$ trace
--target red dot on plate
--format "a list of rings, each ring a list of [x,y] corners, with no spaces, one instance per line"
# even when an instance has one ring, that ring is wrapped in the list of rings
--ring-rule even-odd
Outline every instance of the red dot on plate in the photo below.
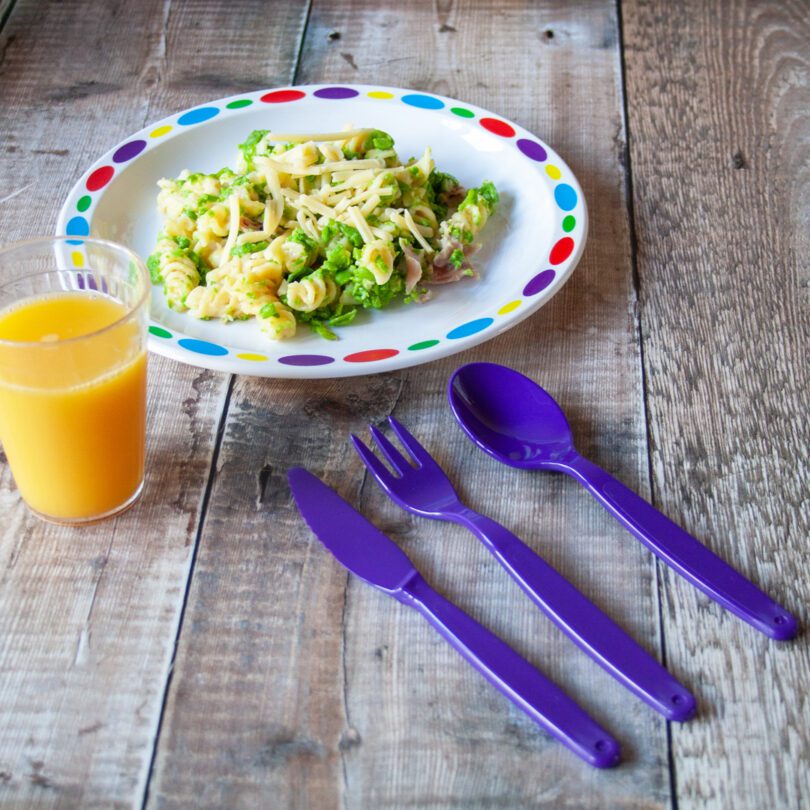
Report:
[[[574,242],[572,238],[568,237],[564,237],[557,242],[552,249],[550,255],[550,262],[553,266],[559,264],[566,260],[572,253],[574,246]]]
[[[281,103],[294,101],[305,97],[306,94],[302,91],[298,90],[279,90],[275,91],[269,92],[261,96],[261,101],[267,103]]]
[[[505,122],[494,118],[481,118],[480,123],[482,127],[495,134],[504,137],[512,137],[515,135],[515,131],[512,126]]]
[[[354,353],[344,357],[344,361],[354,363],[378,361],[390,358],[399,354],[399,351],[395,349],[378,349],[376,350],[368,350]]]
[[[114,167],[106,165],[97,169],[91,173],[86,182],[86,188],[90,191],[96,191],[100,189],[110,181],[114,174]]]

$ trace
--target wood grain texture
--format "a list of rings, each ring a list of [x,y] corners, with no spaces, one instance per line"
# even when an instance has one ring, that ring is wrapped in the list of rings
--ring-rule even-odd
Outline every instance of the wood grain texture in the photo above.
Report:
[[[233,393],[149,794],[151,807],[251,807],[262,801],[279,808],[664,807],[670,802],[665,724],[580,653],[546,621],[483,549],[461,529],[408,517],[384,498],[349,449],[348,436],[394,412],[436,454],[470,502],[518,532],[654,652],[659,644],[655,571],[649,556],[568,480],[501,468],[472,447],[453,423],[443,395],[447,379],[457,364],[475,359],[505,362],[535,377],[558,395],[568,411],[581,448],[636,489],[647,491],[645,431],[625,196],[624,149],[617,22],[613,3],[547,4],[502,3],[496,16],[485,2],[399,4],[363,2],[313,4],[296,82],[376,82],[450,94],[514,119],[556,146],[582,180],[591,211],[591,235],[584,259],[566,288],[534,318],[484,346],[443,362],[379,376],[317,382],[238,379]],[[312,538],[291,504],[284,474],[299,463],[322,475],[405,548],[432,583],[534,661],[621,737],[627,764],[612,773],[596,773],[554,743],[494,692],[417,616],[347,575]]]
[[[806,2],[628,3],[623,5],[628,100],[642,323],[656,502],[807,622],[810,512],[808,462],[808,284],[810,265],[810,8]],[[810,800],[810,727],[807,700],[810,647],[806,633],[789,645],[770,642],[667,573],[665,625],[668,652],[700,675],[704,710],[699,720],[673,730],[674,778],[680,807],[800,808]]]
[[[0,807],[129,807],[142,801],[197,533],[197,523],[228,378],[151,357],[149,373],[147,482],[141,502],[121,518],[74,531],[50,526],[33,519],[20,501],[3,457],[0,476]],[[154,110],[167,111],[166,102],[151,95],[165,56],[164,4],[17,2],[0,36],[0,243],[53,232],[57,211],[69,188],[90,162],[128,134],[144,126]]]

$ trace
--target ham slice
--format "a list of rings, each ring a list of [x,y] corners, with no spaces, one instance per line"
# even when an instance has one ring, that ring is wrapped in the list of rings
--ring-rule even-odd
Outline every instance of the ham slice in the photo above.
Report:
[[[422,279],[423,271],[422,266],[416,254],[408,243],[402,244],[405,263],[405,291],[406,295],[410,293],[416,285]]]
[[[432,267],[432,273],[429,278],[425,279],[426,284],[443,284],[455,282],[470,276],[472,270],[472,278],[478,278],[477,272],[466,258],[478,248],[474,245],[463,245],[453,237],[445,241],[440,252],[434,256]],[[450,261],[450,257],[456,249],[461,249],[466,257],[464,261],[457,269]]]

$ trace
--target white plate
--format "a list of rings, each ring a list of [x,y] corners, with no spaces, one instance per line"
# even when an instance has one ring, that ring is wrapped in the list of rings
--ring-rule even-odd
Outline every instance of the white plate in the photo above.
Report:
[[[339,341],[325,341],[302,325],[293,339],[274,343],[261,334],[255,322],[223,323],[199,320],[167,309],[160,286],[153,288],[149,350],[188,363],[221,371],[272,377],[338,377],[386,371],[443,358],[497,336],[537,310],[559,290],[580,259],[587,233],[587,211],[581,188],[568,167],[550,147],[522,128],[480,108],[444,97],[393,88],[359,85],[308,85],[283,89],[264,90],[217,100],[163,119],[126,139],[91,166],[71,191],[58,216],[57,233],[97,236],[123,243],[145,258],[153,251],[162,220],[156,210],[157,180],[176,176],[183,170],[212,172],[235,163],[237,147],[254,128],[297,133],[340,130],[345,124],[383,129],[393,135],[398,154],[403,161],[431,146],[437,168],[455,175],[466,188],[493,180],[501,196],[500,205],[481,236],[483,247],[473,260],[482,277],[434,288],[431,301],[360,313],[353,325],[339,329]]]

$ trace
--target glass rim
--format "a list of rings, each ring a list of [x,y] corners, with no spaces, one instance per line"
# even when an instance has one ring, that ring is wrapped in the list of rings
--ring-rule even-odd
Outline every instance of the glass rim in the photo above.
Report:
[[[38,347],[43,349],[63,345],[73,344],[93,338],[120,326],[133,318],[150,296],[150,278],[145,262],[131,249],[119,243],[104,239],[65,234],[58,234],[51,236],[41,236],[9,243],[0,247],[0,257],[19,249],[45,243],[80,244],[88,243],[123,253],[136,265],[144,281],[144,290],[135,303],[130,306],[125,314],[108,325],[85,334],[50,342],[36,341],[17,341],[0,338],[0,347],[10,347],[29,348]],[[76,273],[85,268],[70,268]]]

